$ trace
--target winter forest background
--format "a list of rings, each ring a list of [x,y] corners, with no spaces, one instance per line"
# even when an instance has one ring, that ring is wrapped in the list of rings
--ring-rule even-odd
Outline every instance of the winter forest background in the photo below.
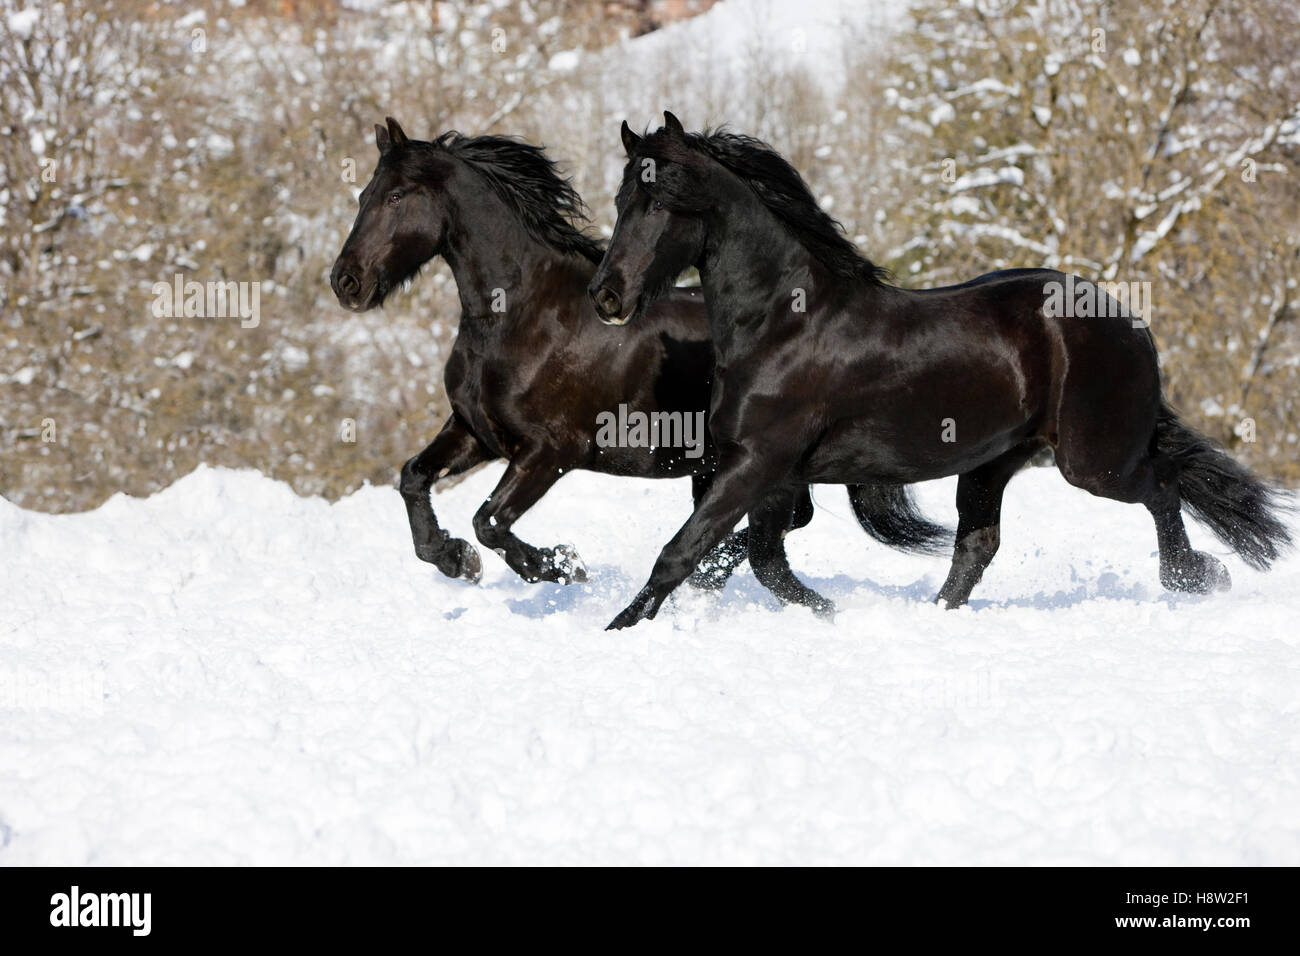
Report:
[[[170,3],[157,0],[0,0],[0,496],[23,506],[58,512],[91,508],[119,490],[144,495],[206,463],[257,468],[306,492],[337,498],[365,483],[390,484],[401,462],[433,437],[447,410],[440,376],[459,310],[446,265],[435,264],[383,310],[354,317],[337,306],[326,279],[375,162],[373,124],[392,114],[417,139],[447,131],[510,133],[548,146],[590,204],[593,232],[608,233],[622,160],[617,125],[657,126],[666,107],[692,128],[724,123],[767,140],[794,162],[862,250],[910,287],[943,284],[1002,267],[1049,265],[1097,278],[1152,283],[1151,315],[1172,401],[1243,461],[1292,485],[1300,480],[1300,336],[1296,329],[1300,247],[1300,10],[1293,0],[968,0],[964,1],[730,0],[717,4],[679,2],[252,0]],[[154,317],[154,283],[185,278],[261,283],[260,321]]]

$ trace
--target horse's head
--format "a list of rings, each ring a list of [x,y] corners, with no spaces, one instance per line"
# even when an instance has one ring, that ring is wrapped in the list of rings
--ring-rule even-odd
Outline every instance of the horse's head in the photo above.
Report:
[[[613,235],[588,290],[600,319],[607,324],[623,325],[642,313],[670,288],[678,276],[702,257],[706,235],[706,214],[713,204],[706,158],[692,150],[681,124],[673,114],[665,112],[665,127],[645,137],[635,135],[624,121],[621,132],[628,159],[617,200],[617,219]]]
[[[359,197],[359,209],[354,225],[337,258],[330,275],[331,286],[342,306],[359,313],[379,306],[393,289],[417,273],[423,264],[440,252],[446,236],[449,210],[445,191],[441,187],[437,155],[428,143],[410,141],[395,120],[388,118],[386,127],[376,125],[376,138],[380,159],[371,180]]]

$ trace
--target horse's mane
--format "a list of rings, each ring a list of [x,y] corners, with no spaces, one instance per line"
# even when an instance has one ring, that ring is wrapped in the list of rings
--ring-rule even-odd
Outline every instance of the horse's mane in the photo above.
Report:
[[[569,180],[560,174],[556,163],[547,157],[542,148],[511,137],[491,135],[469,137],[453,130],[442,134],[429,144],[412,141],[408,145],[443,151],[466,162],[482,175],[494,191],[516,215],[526,230],[533,238],[562,253],[577,255],[597,264],[604,255],[604,246],[576,225],[587,221],[587,207]],[[420,153],[404,150],[403,157],[418,161]]]
[[[842,224],[824,211],[817,202],[801,174],[768,144],[756,138],[719,128],[697,133],[685,133],[686,146],[710,157],[745,182],[763,203],[819,262],[837,276],[862,279],[880,285],[889,278],[889,271],[865,258],[845,235]],[[656,134],[642,141],[648,146],[660,136]],[[670,146],[665,152],[665,159],[674,159]]]

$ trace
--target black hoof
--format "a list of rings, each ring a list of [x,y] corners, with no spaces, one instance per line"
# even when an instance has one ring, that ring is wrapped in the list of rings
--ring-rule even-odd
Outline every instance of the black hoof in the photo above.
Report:
[[[933,603],[938,604],[944,604],[946,610],[952,610],[964,606],[967,602],[967,597],[949,591],[945,588],[935,597]]]
[[[476,549],[466,541],[458,540],[459,548],[459,555],[457,576],[464,578],[472,583],[477,583],[481,579],[482,569],[481,559]]]
[[[448,577],[465,579],[476,584],[481,576],[482,567],[481,560],[475,548],[463,539],[450,539],[440,546],[430,545],[415,545],[415,552],[420,559],[433,564]]]
[[[535,553],[536,557],[529,556],[526,560],[526,564],[520,571],[521,576],[530,583],[542,581],[564,584],[585,582],[587,578],[585,565],[571,545],[561,545],[551,549],[538,549]]]
[[[1226,567],[1216,558],[1204,552],[1192,551],[1187,554],[1175,565],[1161,567],[1160,578],[1162,585],[1168,590],[1188,593],[1203,594],[1231,590],[1231,577]]]
[[[649,587],[644,587],[630,605],[625,609],[607,626],[606,630],[618,630],[630,627],[644,619],[653,619],[658,610],[659,602],[654,601],[652,592]]]
[[[819,596],[810,606],[813,611],[815,616],[828,622],[833,622],[834,616],[836,612],[836,607],[834,603],[828,599],[823,598]]]
[[[556,580],[560,583],[581,583],[587,581],[587,571],[584,563],[574,548],[570,545],[558,545],[552,550],[551,561],[557,575]]]

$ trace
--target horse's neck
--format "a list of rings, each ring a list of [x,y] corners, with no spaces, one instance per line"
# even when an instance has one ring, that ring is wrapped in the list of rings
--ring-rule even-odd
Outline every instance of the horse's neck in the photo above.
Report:
[[[852,308],[873,319],[888,316],[891,304],[890,290],[862,280],[838,277],[818,261],[805,245],[796,239],[757,198],[747,194],[726,208],[715,224],[699,267],[709,313],[710,330],[719,356],[743,354],[746,344],[759,341],[784,319],[802,328],[833,314],[816,306],[827,295],[841,291],[845,283],[856,283]]]
[[[445,256],[455,278],[462,308],[462,323],[485,323],[498,328],[519,316],[520,306],[529,301],[540,282],[562,265],[565,255],[532,238],[518,222],[497,217],[462,230],[453,230]]]
[[[755,206],[744,207],[719,220],[699,265],[714,342],[723,346],[743,338],[743,330],[762,322],[768,315],[786,304],[795,315],[799,293],[805,301],[811,297],[814,275],[822,271],[806,248],[794,239],[766,208],[754,200]]]

